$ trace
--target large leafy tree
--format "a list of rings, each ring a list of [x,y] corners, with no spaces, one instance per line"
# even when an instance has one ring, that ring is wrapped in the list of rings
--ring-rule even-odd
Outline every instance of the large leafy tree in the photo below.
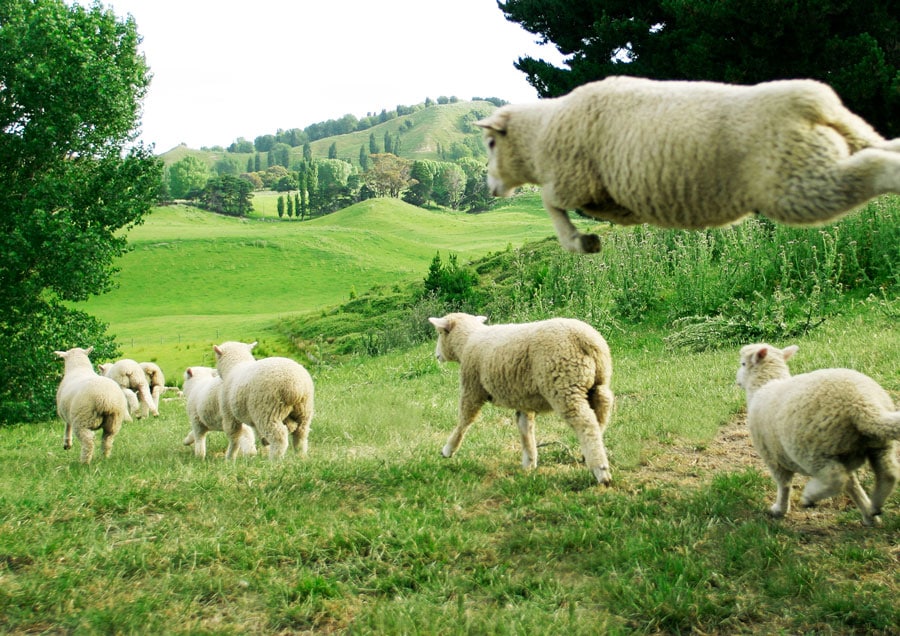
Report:
[[[663,79],[690,79],[748,83],[787,78],[814,78],[830,84],[841,96],[847,105],[887,136],[900,135],[900,4],[893,0],[651,0],[505,0],[497,3],[508,19],[541,37],[542,41],[554,44],[565,57],[565,69],[531,57],[520,58],[516,64],[542,97],[561,95],[586,82],[623,74]]]
[[[98,4],[90,8],[66,5],[62,0],[0,0],[0,423],[45,417],[53,413],[54,395],[61,369],[53,350],[94,345],[97,358],[115,355],[114,343],[101,322],[69,305],[110,289],[114,260],[126,251],[126,231],[139,223],[154,201],[161,183],[161,165],[147,148],[135,144],[133,132],[139,120],[139,108],[150,79],[145,61],[138,51],[139,38],[133,19],[121,20]]]

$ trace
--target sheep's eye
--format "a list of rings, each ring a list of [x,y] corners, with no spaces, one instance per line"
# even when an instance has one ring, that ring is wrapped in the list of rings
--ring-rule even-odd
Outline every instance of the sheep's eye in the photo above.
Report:
[[[496,143],[495,139],[492,137],[488,139],[488,147],[489,149],[493,149],[495,147]]]

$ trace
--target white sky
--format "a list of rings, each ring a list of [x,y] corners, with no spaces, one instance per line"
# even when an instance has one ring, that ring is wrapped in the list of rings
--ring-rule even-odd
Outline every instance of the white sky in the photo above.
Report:
[[[560,65],[561,57],[554,47],[537,45],[537,37],[505,19],[495,0],[265,0],[238,3],[224,0],[103,0],[118,16],[133,15],[153,79],[143,105],[141,139],[162,153],[183,142],[192,147],[228,145],[240,136],[252,140],[257,136],[349,115],[359,116],[423,102],[426,97],[497,97],[512,102],[536,101],[536,93],[513,63],[526,54]]]

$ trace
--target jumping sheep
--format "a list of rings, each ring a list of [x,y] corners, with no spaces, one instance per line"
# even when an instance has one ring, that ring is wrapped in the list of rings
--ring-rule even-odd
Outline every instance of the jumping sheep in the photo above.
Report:
[[[610,484],[611,477],[603,436],[610,419],[614,398],[610,385],[612,363],[609,348],[603,337],[589,325],[578,320],[561,318],[521,324],[484,325],[486,317],[452,312],[441,318],[428,318],[439,334],[435,354],[439,362],[451,361],[460,363],[460,393],[457,425],[442,450],[443,457],[451,457],[458,449],[467,430],[476,418],[485,402],[515,410],[521,440],[523,469],[537,467],[537,450],[534,428],[535,413],[552,410],[567,421],[578,437],[587,466],[600,484]]]
[[[165,381],[165,377],[162,370],[156,363],[150,362],[141,362],[139,364],[147,379],[150,390],[155,406],[158,412],[162,395],[166,390]],[[147,409],[142,412],[143,417],[147,417]],[[145,409],[149,408],[145,405]]]
[[[570,221],[567,210],[577,209],[589,216],[625,225],[647,223],[663,227],[692,229],[728,225],[754,213],[789,225],[807,225],[830,221],[883,193],[900,193],[900,139],[885,140],[865,121],[847,109],[829,86],[813,80],[780,80],[749,86],[687,81],[660,81],[620,76],[584,85],[564,96],[525,105],[506,105],[480,121],[489,155],[488,184],[494,196],[508,196],[519,185],[530,183],[542,185],[542,200],[564,249],[587,254],[601,249],[597,235],[580,233]]]
[[[776,500],[770,509],[771,516],[782,517],[790,511],[790,485],[795,472],[811,477],[802,494],[800,506],[808,507],[845,489],[860,510],[863,524],[869,526],[879,521],[883,504],[894,488],[900,474],[893,440],[900,439],[900,416],[887,393],[868,376],[850,369],[832,368],[791,376],[786,363],[799,348],[793,345],[781,350],[767,344],[751,344],[741,348],[737,384],[746,391],[748,427],[754,447],[768,467],[778,487]],[[871,501],[859,483],[856,471],[867,459],[874,473],[875,480]]]
[[[214,368],[200,366],[186,368],[184,375],[183,391],[186,399],[186,409],[192,430],[182,442],[187,446],[193,444],[195,456],[203,459],[206,455],[206,436],[210,430],[223,431],[223,419],[220,401],[222,381]],[[257,454],[253,429],[241,423],[236,450],[236,454],[253,455]]]
[[[280,357],[270,357],[256,360],[251,353],[257,343],[226,342],[213,347],[216,357],[216,368],[223,381],[220,397],[223,420],[223,429],[230,438],[225,458],[232,458],[239,443],[243,422],[254,427],[262,441],[269,445],[269,457],[273,460],[283,457],[288,446],[288,433],[293,449],[305,457],[308,449],[308,436],[314,408],[314,388],[312,378],[303,366],[291,359]]]
[[[131,421],[125,395],[116,382],[95,372],[89,358],[93,346],[87,349],[75,348],[64,351],[55,351],[56,355],[64,360],[64,373],[56,395],[57,412],[66,424],[64,438],[64,449],[69,450],[72,445],[73,429],[81,444],[81,462],[87,464],[92,461],[94,449],[94,430],[103,430],[102,446],[103,456],[109,458],[114,439],[124,421]]]
[[[126,392],[131,391],[136,395],[141,408],[139,412],[132,411],[139,418],[144,416],[148,412],[158,417],[158,409],[151,393],[147,379],[142,368],[136,361],[129,359],[123,359],[113,363],[105,363],[98,366],[103,375],[112,379]]]

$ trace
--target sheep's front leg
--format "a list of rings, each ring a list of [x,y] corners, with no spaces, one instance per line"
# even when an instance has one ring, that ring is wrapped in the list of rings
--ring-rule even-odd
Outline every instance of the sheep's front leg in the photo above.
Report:
[[[545,187],[543,198],[544,207],[549,214],[560,243],[567,251],[578,253],[595,253],[600,251],[600,238],[595,234],[583,234],[577,230],[571,221],[567,211],[552,204],[548,195],[548,191]]]
[[[522,465],[524,469],[534,469],[537,465],[537,450],[534,427],[534,422],[535,414],[531,412],[526,412],[516,411],[517,423],[520,433],[522,448]]]
[[[790,489],[792,480],[794,474],[777,466],[770,466],[770,471],[777,486],[776,502],[769,508],[769,514],[777,519],[783,517],[790,512]]]
[[[467,430],[478,416],[484,402],[481,400],[474,400],[470,397],[467,397],[464,393],[460,400],[458,425],[451,434],[442,450],[442,455],[447,458],[451,457],[458,449],[464,437]]]
[[[874,525],[881,519],[875,516],[871,502],[869,498],[859,483],[856,473],[852,473],[846,485],[846,491],[861,512],[863,525],[868,527]]]

